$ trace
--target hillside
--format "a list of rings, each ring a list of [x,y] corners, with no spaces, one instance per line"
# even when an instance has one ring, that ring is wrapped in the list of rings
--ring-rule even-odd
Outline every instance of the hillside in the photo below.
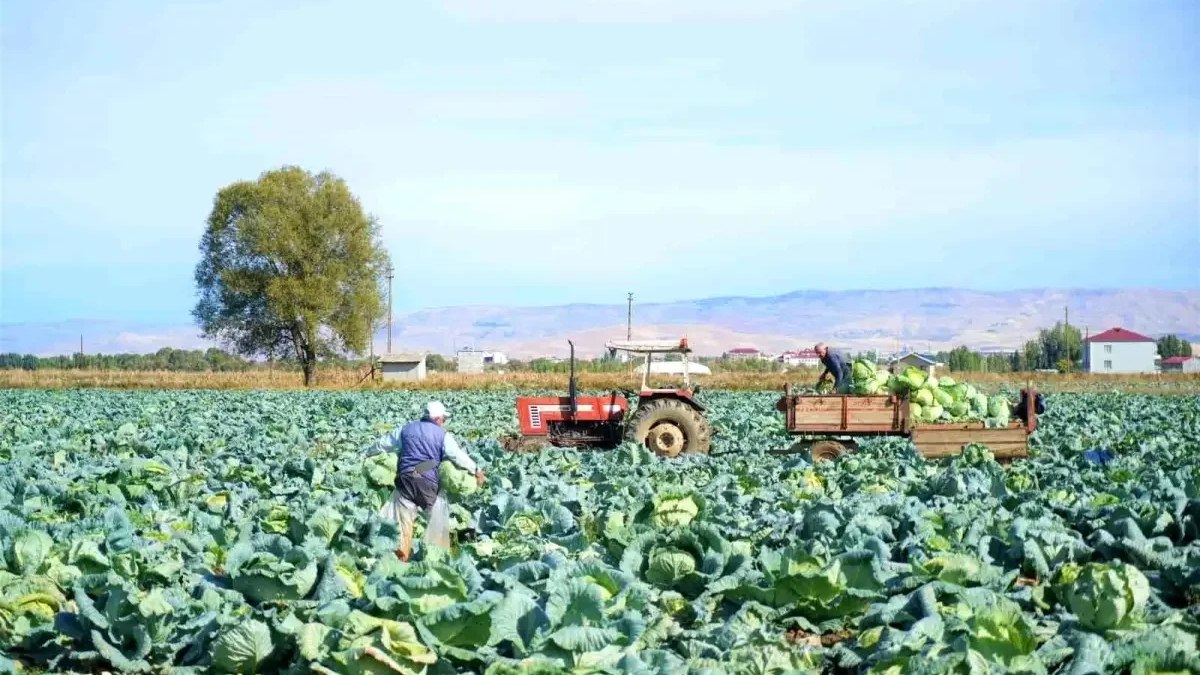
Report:
[[[977,349],[1013,349],[1041,329],[1062,319],[1064,307],[1069,306],[1071,323],[1095,332],[1119,325],[1153,336],[1171,332],[1200,338],[1200,290],[1117,289],[1111,290],[1042,289],[990,292],[956,289],[915,289],[891,291],[800,291],[772,297],[728,297],[634,305],[634,328],[637,337],[673,337],[686,334],[700,354],[717,354],[736,346],[751,346],[772,352],[825,340],[844,348],[892,350],[904,345],[933,350],[965,344]],[[542,307],[466,306],[429,309],[395,316],[394,349],[419,349],[448,353],[464,345],[503,350],[517,357],[566,353],[566,338],[573,338],[582,354],[599,354],[606,339],[624,337],[626,306],[582,304]],[[195,348],[204,344],[191,326],[130,324],[110,321],[66,321],[49,324],[0,324],[0,350],[47,354],[75,352],[82,332],[87,352],[152,351],[163,346]],[[387,336],[381,330],[376,341],[376,351],[383,351]]]

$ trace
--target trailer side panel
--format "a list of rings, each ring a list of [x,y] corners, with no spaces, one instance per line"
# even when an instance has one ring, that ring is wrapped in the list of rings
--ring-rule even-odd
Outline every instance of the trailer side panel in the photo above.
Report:
[[[788,430],[794,433],[889,433],[898,432],[900,423],[899,407],[892,396],[853,396],[831,395],[827,396],[799,396],[791,398],[786,420]]]
[[[1028,457],[1027,435],[1023,423],[1011,423],[1007,428],[993,429],[985,428],[982,423],[919,425],[912,428],[911,435],[912,441],[919,453],[928,458],[933,459],[958,455],[967,444],[974,443],[985,445],[992,451],[997,460],[1008,460]]]

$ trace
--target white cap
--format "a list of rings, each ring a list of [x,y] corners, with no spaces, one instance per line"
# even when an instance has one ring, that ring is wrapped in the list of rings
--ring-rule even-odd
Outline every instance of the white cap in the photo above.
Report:
[[[438,401],[430,401],[426,407],[426,414],[430,419],[447,418],[449,414],[444,405]]]

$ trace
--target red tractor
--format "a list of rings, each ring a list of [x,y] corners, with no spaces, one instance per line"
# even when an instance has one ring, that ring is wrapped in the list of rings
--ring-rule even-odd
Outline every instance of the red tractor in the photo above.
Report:
[[[521,396],[517,398],[517,412],[522,435],[504,440],[504,446],[512,450],[530,450],[549,445],[560,447],[611,448],[626,440],[644,444],[659,456],[674,457],[682,453],[708,453],[711,445],[711,430],[703,414],[705,409],[695,398],[689,383],[687,356],[691,351],[685,338],[679,341],[610,341],[606,345],[611,354],[620,351],[645,355],[641,386],[637,396],[637,407],[631,413],[628,398],[615,392],[598,396],[580,396],[577,392],[574,345],[570,342],[570,376],[567,396]],[[652,355],[657,353],[682,353],[683,388],[649,388]]]

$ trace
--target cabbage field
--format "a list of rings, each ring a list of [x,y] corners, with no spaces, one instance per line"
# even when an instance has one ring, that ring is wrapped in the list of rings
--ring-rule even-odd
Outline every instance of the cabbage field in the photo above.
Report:
[[[356,452],[391,426],[416,416],[428,398],[420,392],[5,391],[0,402],[0,672],[567,673],[1124,673],[1141,675],[1200,672],[1200,398],[1103,394],[1050,394],[1028,459],[1002,468],[982,446],[941,462],[925,461],[902,439],[881,439],[836,462],[810,465],[803,456],[765,453],[789,445],[772,393],[706,392],[715,455],[660,460],[629,444],[611,452],[503,453],[494,437],[514,430],[514,393],[447,392],[436,395],[453,411],[450,426],[489,474],[484,489],[456,497],[454,551],[417,550],[412,564],[395,559],[396,528],[377,517],[393,479],[388,456],[361,460]]]

